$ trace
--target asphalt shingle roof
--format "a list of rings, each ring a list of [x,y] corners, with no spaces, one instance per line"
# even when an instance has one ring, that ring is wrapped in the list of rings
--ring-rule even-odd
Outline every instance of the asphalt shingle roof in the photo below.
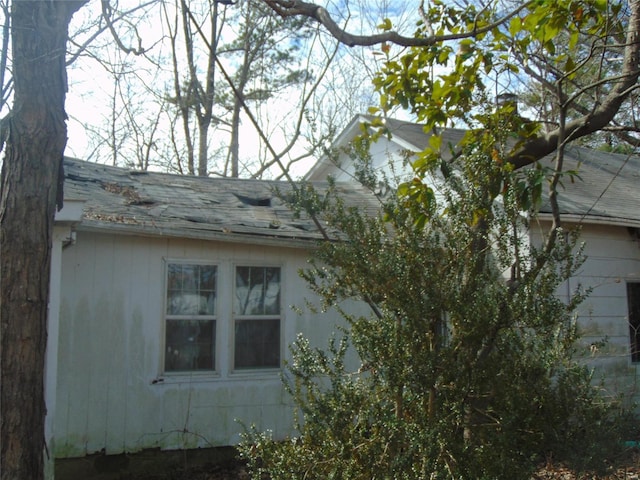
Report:
[[[136,171],[73,159],[65,158],[65,198],[85,200],[83,216],[79,229],[96,230],[145,235],[283,244],[306,244],[323,238],[314,220],[303,214],[298,216],[285,204],[280,195],[289,195],[302,184],[293,186],[287,182],[245,179],[199,177]],[[347,205],[373,210],[379,207],[376,196],[358,185],[344,183],[336,186]],[[317,191],[324,192],[329,187],[327,182],[310,182]]]
[[[561,213],[578,217],[586,222],[618,223],[626,226],[640,227],[640,157],[636,155],[626,155],[610,153],[579,147],[568,147],[565,152],[564,171],[575,170],[579,177],[572,182],[570,178],[565,178],[559,188],[559,204]],[[541,206],[541,211],[547,213],[551,211],[547,201]]]
[[[559,206],[562,214],[584,222],[607,223],[617,224],[640,228],[640,156],[610,153],[578,146],[568,146],[565,151],[563,171],[576,170],[579,176],[573,182],[567,175],[563,180],[562,184],[559,188]],[[385,125],[393,135],[391,141],[398,140],[411,145],[418,151],[425,149],[428,145],[430,134],[424,132],[422,125],[390,118],[385,120]],[[442,131],[443,140],[446,144],[457,145],[465,134],[465,130],[449,128]],[[546,198],[540,209],[540,213],[551,213],[549,202]],[[553,168],[553,156],[541,160],[542,164]],[[358,118],[371,121],[374,117],[363,115]]]

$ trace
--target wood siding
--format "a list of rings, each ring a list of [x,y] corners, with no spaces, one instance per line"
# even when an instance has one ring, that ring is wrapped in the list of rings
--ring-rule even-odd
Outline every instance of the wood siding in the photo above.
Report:
[[[233,373],[232,368],[233,321],[221,312],[218,318],[216,373],[163,375],[165,259],[215,263],[219,270],[219,302],[231,301],[233,264],[276,265],[282,267],[282,357],[289,358],[288,346],[299,331],[323,347],[339,319],[336,314],[296,313],[290,306],[304,307],[304,299],[311,297],[297,271],[305,266],[308,254],[292,248],[265,247],[173,239],[162,239],[78,232],[77,242],[63,250],[58,377],[53,454],[58,458],[81,456],[101,451],[111,454],[158,447],[165,449],[229,445],[237,443],[244,425],[272,431],[275,437],[282,438],[292,433],[292,406],[281,384],[280,371],[253,371]]]
[[[577,318],[581,338],[577,350],[577,357],[586,362],[589,366],[594,368],[594,381],[603,381],[608,394],[615,395],[623,394],[626,400],[637,402],[640,398],[639,373],[640,364],[632,363],[630,352],[627,293],[626,282],[640,282],[640,244],[632,237],[627,228],[602,225],[582,225],[580,240],[584,243],[585,262],[567,284],[563,285],[558,293],[561,298],[565,298],[578,288],[585,289],[592,288],[591,295],[579,306]],[[533,242],[539,241],[540,235],[533,233]]]

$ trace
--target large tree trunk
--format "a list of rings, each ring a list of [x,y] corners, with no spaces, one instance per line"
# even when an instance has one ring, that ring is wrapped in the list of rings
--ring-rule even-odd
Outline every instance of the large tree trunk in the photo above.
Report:
[[[56,204],[62,193],[60,186],[63,154],[67,135],[64,106],[66,92],[65,55],[69,21],[72,15],[85,1],[13,1],[11,10],[14,92],[14,106],[11,114],[2,171],[0,212],[0,480],[43,479],[44,423],[44,367],[50,262],[53,225]]]

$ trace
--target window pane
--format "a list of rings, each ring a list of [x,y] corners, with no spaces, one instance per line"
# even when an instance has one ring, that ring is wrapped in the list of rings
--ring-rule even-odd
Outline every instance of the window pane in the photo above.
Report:
[[[167,320],[166,333],[165,371],[178,371],[215,370],[215,321],[209,320]]]
[[[201,291],[215,291],[216,287],[216,276],[217,270],[215,266],[203,265],[199,267],[200,279],[200,283],[199,287]]]
[[[235,324],[235,368],[239,369],[246,368],[256,368],[263,367],[280,368],[280,319],[264,320],[237,320]]]
[[[627,283],[628,316],[629,326],[631,360],[635,363],[640,362],[640,283]]]
[[[216,285],[217,267],[208,265],[168,264],[167,291],[167,314],[172,315],[215,315]]]
[[[280,267],[237,267],[236,272],[236,283],[234,309],[236,315],[278,315],[280,311]]]

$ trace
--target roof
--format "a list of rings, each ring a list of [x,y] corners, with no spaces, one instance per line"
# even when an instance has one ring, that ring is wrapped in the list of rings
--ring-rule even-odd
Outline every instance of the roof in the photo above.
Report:
[[[399,145],[402,150],[414,152],[421,152],[429,146],[428,142],[431,134],[425,133],[423,125],[391,118],[384,118],[384,123],[391,135],[391,141]],[[376,116],[360,114],[355,116],[336,139],[331,146],[338,149],[348,146],[356,136],[361,134],[361,124],[373,122]],[[333,160],[328,156],[324,156],[313,165],[304,177],[308,179],[323,179],[331,174],[335,165]],[[462,139],[466,131],[461,129],[449,128],[442,131],[443,147],[450,145],[457,145]],[[445,154],[449,148],[444,148]]]
[[[404,148],[408,150],[419,152],[425,150],[429,145],[429,139],[431,134],[425,133],[423,125],[395,119],[389,118],[384,120],[385,126],[392,136],[392,137],[405,143]],[[442,130],[441,134],[443,145],[456,145],[460,143],[466,132],[464,129],[448,128]],[[371,122],[374,117],[368,115],[361,118]]]
[[[313,220],[304,214],[297,215],[281,199],[303,185],[285,182],[248,179],[196,177],[145,171],[135,171],[65,157],[65,198],[85,201],[82,218],[77,230],[90,230],[149,236],[163,236],[280,245],[305,245],[324,238]],[[373,210],[380,207],[376,197],[360,185],[343,183],[335,186],[347,205]],[[326,191],[329,186],[327,182],[308,182],[320,192]]]
[[[558,190],[558,201],[561,213],[566,221],[570,219],[586,223],[598,223],[636,227],[640,227],[640,156],[609,153],[581,147],[569,146],[565,150],[564,171],[576,170],[578,177],[573,181],[569,178],[563,178]],[[540,209],[540,213],[550,213],[551,209],[547,200]]]
[[[579,176],[573,181],[565,177],[559,190],[559,206],[565,220],[579,221],[585,223],[598,223],[636,227],[640,227],[640,156],[610,153],[577,146],[568,146],[565,150],[564,171],[576,170]],[[418,152],[424,150],[428,145],[430,134],[425,132],[421,124],[389,118],[383,120],[391,135],[391,140],[405,150]],[[367,115],[357,115],[344,130],[333,145],[339,147],[348,144],[356,135],[360,134],[360,122],[371,122],[374,117]],[[317,178],[330,173],[331,160],[323,157],[310,171],[306,178]],[[443,145],[455,145],[459,143],[466,131],[459,129],[446,129],[442,131]],[[542,205],[540,211],[543,216],[552,212],[547,199]],[[540,162],[552,168],[552,157],[547,157]]]

